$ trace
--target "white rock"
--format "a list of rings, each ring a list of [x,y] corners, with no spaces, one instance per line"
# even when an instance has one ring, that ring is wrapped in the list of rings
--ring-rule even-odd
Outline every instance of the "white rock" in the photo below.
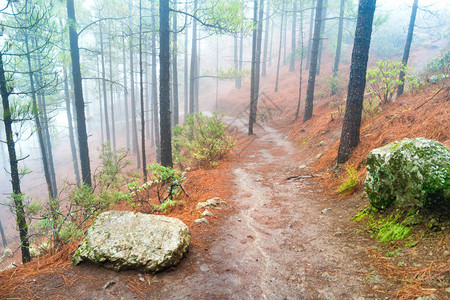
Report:
[[[187,251],[190,243],[190,234],[189,229],[182,221],[165,216],[136,213],[124,211],[109,211],[99,215],[89,229],[86,237],[79,246],[73,257],[73,264],[78,264],[84,261],[89,261],[116,270],[132,268],[137,269],[142,269],[147,272],[157,272],[163,269],[177,264]]]

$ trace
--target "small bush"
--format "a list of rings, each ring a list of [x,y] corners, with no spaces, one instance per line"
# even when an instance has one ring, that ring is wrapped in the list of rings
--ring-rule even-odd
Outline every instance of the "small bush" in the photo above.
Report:
[[[346,180],[342,180],[342,184],[338,187],[338,190],[339,194],[344,194],[350,192],[357,186],[359,182],[359,178],[357,175],[357,171],[354,167],[347,164],[346,166],[346,170],[348,175],[348,177]]]
[[[122,192],[122,184],[124,184],[130,175],[125,176],[122,172],[124,167],[128,164],[127,158],[127,152],[123,150],[119,150],[117,154],[113,153],[108,145],[103,145],[100,156],[102,164],[93,176],[93,184],[92,188],[84,184],[79,185],[66,183],[61,193],[67,196],[67,202],[63,208],[60,207],[60,203],[56,200],[52,199],[48,201],[40,210],[35,213],[40,215],[39,219],[33,227],[38,233],[45,236],[52,241],[56,249],[82,236],[91,218],[108,208],[115,203],[120,201],[129,199],[129,194]]]
[[[381,61],[376,63],[377,67],[373,69],[367,71],[367,89],[370,97],[376,98],[383,103],[388,103],[392,101],[393,97],[402,81],[398,79],[402,70],[406,75],[410,69],[409,67],[405,67],[402,63],[398,61],[392,62],[388,60],[386,61]]]
[[[215,112],[211,118],[200,114],[189,115],[182,126],[175,126],[174,131],[174,136],[172,141],[173,145],[173,149],[174,161],[182,168],[189,165],[195,164],[199,167],[209,167],[217,165],[216,161],[220,159],[235,148],[236,144],[235,139],[231,137],[227,131],[227,127],[222,121],[222,116]]]
[[[446,52],[439,58],[435,58],[430,61],[425,68],[425,72],[430,75],[442,74],[449,75],[448,73],[450,70],[450,50]]]
[[[138,207],[145,212],[157,211],[164,212],[170,207],[179,203],[175,201],[182,192],[186,193],[181,185],[185,180],[184,174],[179,171],[169,167],[165,167],[155,163],[155,164],[147,166],[147,170],[151,171],[152,176],[150,180],[141,185],[136,181],[130,183],[126,185],[130,193],[131,208],[135,208]],[[154,198],[158,200],[158,204],[152,205],[150,204]]]

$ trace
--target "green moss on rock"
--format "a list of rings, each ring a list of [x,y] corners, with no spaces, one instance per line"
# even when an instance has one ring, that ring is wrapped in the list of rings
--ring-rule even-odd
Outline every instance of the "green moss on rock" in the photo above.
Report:
[[[406,139],[389,144],[383,147],[372,150],[369,154],[366,161],[367,169],[367,176],[364,186],[371,204],[378,209],[384,209],[394,205],[401,207],[431,207],[435,205],[450,205],[450,149],[444,145],[436,141],[422,138],[415,139]]]

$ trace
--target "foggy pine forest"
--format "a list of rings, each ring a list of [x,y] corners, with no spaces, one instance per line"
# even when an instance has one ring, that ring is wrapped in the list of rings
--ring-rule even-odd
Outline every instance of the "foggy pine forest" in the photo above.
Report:
[[[448,78],[450,67],[449,29],[450,4],[437,0],[191,0],[187,1],[151,0],[1,0],[0,5],[0,91],[2,102],[0,129],[0,231],[1,235],[0,268],[4,275],[17,269],[17,275],[0,276],[0,297],[55,298],[79,294],[89,298],[116,296],[162,299],[180,298],[297,299],[352,299],[358,295],[374,300],[382,297],[408,299],[430,295],[448,297],[449,278],[448,193],[434,201],[440,208],[388,211],[376,207],[367,189],[366,158],[370,151],[405,138],[425,137],[449,146]],[[154,276],[121,272],[121,284],[112,272],[81,264],[79,283],[86,292],[77,291],[68,280],[80,267],[71,265],[72,256],[97,216],[106,211],[124,211],[170,216],[184,221],[191,233],[190,250],[173,271]],[[412,214],[421,215],[421,222],[408,225],[406,235],[385,242],[376,237],[381,230],[373,224],[408,219]],[[223,207],[198,210],[201,202],[219,197],[225,200]],[[442,184],[448,188],[448,160],[442,172]],[[97,295],[90,279],[95,278],[105,287]],[[47,287],[58,278],[65,282],[53,290]],[[207,284],[202,288],[182,285],[184,278],[193,284]],[[52,273],[40,286],[30,283],[43,278]],[[413,280],[402,280],[413,273]]]

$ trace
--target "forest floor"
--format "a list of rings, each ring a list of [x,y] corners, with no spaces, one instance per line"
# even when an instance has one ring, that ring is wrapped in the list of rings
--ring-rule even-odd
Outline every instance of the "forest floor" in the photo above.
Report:
[[[189,171],[185,185],[191,197],[182,197],[183,203],[168,215],[180,218],[190,227],[192,235],[190,251],[176,268],[153,275],[143,274],[132,270],[117,272],[88,264],[71,266],[71,255],[77,245],[70,245],[58,253],[45,255],[28,264],[0,273],[0,298],[15,299],[270,299],[413,299],[419,296],[434,294],[441,299],[448,299],[450,283],[450,228],[442,226],[439,231],[431,231],[424,225],[416,229],[412,236],[418,243],[413,247],[406,247],[404,242],[380,243],[370,237],[363,224],[356,222],[352,218],[369,203],[360,190],[346,197],[336,194],[336,187],[345,176],[345,166],[334,166],[342,119],[338,107],[345,97],[344,92],[333,98],[318,95],[313,119],[307,123],[293,122],[296,103],[297,77],[283,71],[279,94],[265,92],[260,103],[260,119],[254,135],[248,136],[246,131],[244,103],[248,101],[248,90],[232,91],[228,97],[224,109],[236,118],[225,118],[238,140],[239,148],[213,169]],[[362,127],[361,142],[349,162],[357,168],[361,188],[365,173],[364,158],[370,150],[401,138],[421,136],[438,140],[450,146],[448,91],[443,90],[436,96],[437,86],[430,86],[421,94],[403,96],[388,106],[381,106],[377,112],[365,114]],[[229,203],[231,207],[212,211],[214,216],[208,217],[209,225],[192,223],[203,212],[195,209],[196,203],[216,196],[220,197]],[[131,209],[124,205],[115,209]]]

